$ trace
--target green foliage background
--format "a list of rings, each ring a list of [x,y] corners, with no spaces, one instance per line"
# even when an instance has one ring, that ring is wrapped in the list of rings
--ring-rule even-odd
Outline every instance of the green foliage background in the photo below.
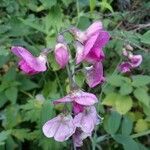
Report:
[[[56,41],[56,35],[64,29],[69,28],[72,24],[83,30],[90,25],[93,20],[102,20],[104,27],[111,33],[111,40],[105,49],[106,58],[104,65],[106,81],[103,85],[93,89],[89,89],[83,79],[83,74],[76,75],[76,80],[80,87],[96,94],[100,101],[97,109],[104,119],[102,123],[97,128],[91,139],[85,140],[82,150],[99,150],[103,149],[108,150],[148,150],[150,146],[150,98],[149,94],[150,76],[150,56],[149,52],[150,44],[149,16],[150,4],[149,0],[116,0],[56,0],[1,0],[0,3],[0,132],[0,150],[20,150],[24,149],[33,150],[64,150],[68,150],[72,149],[72,145],[71,141],[60,143],[55,142],[53,139],[47,139],[42,133],[41,128],[43,124],[61,110],[61,106],[54,108],[51,102],[55,99],[62,97],[68,92],[68,82],[66,70],[60,70],[52,55],[49,58],[50,67],[48,72],[33,76],[27,76],[22,74],[17,68],[17,63],[16,58],[10,52],[11,45],[19,45],[28,48],[33,54],[38,55],[41,49],[48,47],[53,48]],[[116,68],[122,59],[122,49],[126,44],[130,44],[134,49],[134,54],[141,54],[143,57],[143,62],[141,66],[133,71],[132,75],[124,76],[118,73]],[[36,94],[43,94],[44,100],[38,98]],[[66,39],[71,42],[71,37],[66,34]]]

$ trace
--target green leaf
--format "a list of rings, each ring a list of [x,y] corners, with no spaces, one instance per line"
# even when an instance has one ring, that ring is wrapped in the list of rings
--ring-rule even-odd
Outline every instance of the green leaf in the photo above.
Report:
[[[111,76],[107,78],[107,82],[112,85],[118,87],[122,86],[122,85],[124,82],[124,77],[123,77],[120,75],[115,75]]]
[[[119,128],[121,120],[121,115],[116,112],[112,112],[110,116],[108,118],[107,123],[106,127],[107,125],[108,133],[110,133],[112,135],[116,133]]]
[[[112,137],[119,143],[122,144],[125,150],[140,150],[138,145],[130,136],[120,135],[122,134],[117,134]]]
[[[23,142],[24,140],[29,138],[29,129],[13,129],[12,131],[12,135],[18,139],[19,140]]]
[[[92,13],[95,8],[96,4],[96,0],[89,0],[90,6],[90,10]]]
[[[9,88],[5,91],[6,98],[7,97],[14,105],[16,102],[18,93],[18,89],[15,87],[11,87]]]
[[[12,105],[14,106],[10,106],[6,108],[4,113],[5,117],[2,123],[5,129],[10,129],[14,127],[19,124],[22,120],[21,115],[19,111],[18,105]]]
[[[7,139],[11,132],[10,130],[6,131],[2,131],[0,134],[0,145],[2,145],[6,143],[4,141]]]
[[[138,132],[142,132],[148,130],[149,126],[148,128],[148,124],[144,119],[140,119],[136,122],[135,129],[134,127],[135,132],[140,133]]]
[[[150,30],[148,31],[141,36],[140,38],[142,43],[146,44],[150,44]]]
[[[132,85],[136,87],[144,86],[148,84],[150,84],[150,76],[146,75],[135,75],[137,76],[132,76],[132,81],[133,79]]]
[[[6,81],[14,81],[16,77],[16,69],[17,68],[14,67],[10,68],[8,72],[3,76],[3,80]]]
[[[132,100],[130,96],[121,96],[121,95],[117,97],[116,104],[116,110],[121,114],[125,114],[131,109],[133,104]]]
[[[40,1],[46,9],[49,8],[50,8],[56,5],[57,4],[57,0],[40,0]]]
[[[132,86],[130,84],[124,83],[123,82],[122,86],[121,86],[119,91],[121,95],[129,95],[133,90]]]
[[[110,106],[115,106],[115,104],[118,94],[114,93],[109,93],[109,95],[108,93],[102,102],[103,105]]]
[[[42,127],[44,123],[54,117],[55,113],[54,108],[53,110],[53,105],[51,103],[53,102],[51,102],[47,100],[47,101],[44,102],[41,112],[41,127]]]
[[[38,84],[37,84],[29,79],[25,78],[21,79],[23,78],[20,79],[21,84],[20,88],[23,90],[27,91],[32,90],[36,88],[38,88]]]
[[[137,88],[136,90],[135,88],[134,95],[140,102],[141,102],[148,107],[149,107],[150,103],[150,97],[144,88]]]
[[[129,118],[126,116],[124,116],[122,123],[122,134],[125,135],[130,135],[132,131],[133,123],[130,118]]]
[[[75,80],[78,86],[79,85],[81,88],[83,86],[85,79],[85,77],[83,73],[82,72],[78,73],[75,77]]]

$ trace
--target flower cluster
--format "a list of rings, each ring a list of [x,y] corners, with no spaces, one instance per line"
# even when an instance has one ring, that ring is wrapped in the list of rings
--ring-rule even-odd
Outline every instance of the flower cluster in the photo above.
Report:
[[[142,56],[140,55],[133,55],[132,51],[133,49],[129,44],[126,49],[123,50],[123,54],[127,60],[122,62],[119,66],[119,68],[118,68],[120,72],[124,73],[129,72],[134,68],[138,67],[142,62]]]
[[[99,123],[100,120],[98,115],[94,106],[94,104],[98,102],[98,101],[95,95],[90,93],[84,92],[78,89],[73,91],[70,94],[60,99],[54,101],[54,104],[63,103],[71,103],[73,108],[72,112],[74,117],[74,118],[69,114],[61,114],[45,123],[45,124],[43,127],[43,131],[46,137],[54,137],[55,140],[60,141],[64,141],[68,139],[69,137],[73,136],[74,145],[77,147],[81,146],[82,144],[83,139],[84,139],[89,136],[91,136],[92,132],[93,131],[95,126]]]
[[[79,147],[83,144],[83,140],[88,137],[92,135],[92,132],[97,124],[100,122],[100,118],[97,113],[94,104],[98,102],[98,100],[94,94],[90,93],[84,92],[77,87],[72,85],[70,93],[66,96],[53,102],[55,106],[60,103],[71,104],[72,108],[72,112],[65,112],[61,113],[56,117],[46,122],[43,127],[43,132],[45,136],[49,138],[54,137],[55,140],[60,142],[64,141],[68,139],[72,136],[73,141],[75,146]],[[68,30],[74,37],[74,42],[76,53],[74,68],[75,68],[75,64],[79,66],[82,63],[87,64],[82,66],[84,66],[84,71],[88,85],[92,88],[103,82],[105,79],[103,73],[103,67],[102,62],[105,57],[103,50],[104,46],[109,42],[110,36],[108,32],[104,30],[101,21],[96,21],[84,31],[80,31],[80,30],[74,27]],[[22,47],[18,46],[11,47],[12,52],[19,57],[19,67],[25,74],[33,75],[47,70],[46,64],[47,60],[48,51],[44,51],[37,57],[33,56],[29,51]],[[60,34],[57,39],[56,45],[54,49],[54,53],[55,59],[62,70],[67,66],[68,66],[71,58],[71,53],[69,48],[62,34]],[[71,82],[75,83],[73,76],[74,76],[72,72],[70,77],[68,73],[68,75]]]

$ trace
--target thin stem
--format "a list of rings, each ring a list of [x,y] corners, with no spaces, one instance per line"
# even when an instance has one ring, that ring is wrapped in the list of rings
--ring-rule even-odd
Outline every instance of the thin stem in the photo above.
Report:
[[[34,98],[31,94],[26,92],[26,91],[21,90],[19,91],[26,95],[30,97],[30,98]]]
[[[76,0],[77,13],[77,20],[76,27],[78,25],[80,16],[80,11],[79,2],[80,1]]]
[[[150,134],[150,130],[143,132],[131,135],[132,138],[136,138]]]
[[[56,77],[56,80],[59,86],[60,90],[61,96],[64,96],[63,88],[62,88],[60,80],[58,75],[57,72],[54,72]]]

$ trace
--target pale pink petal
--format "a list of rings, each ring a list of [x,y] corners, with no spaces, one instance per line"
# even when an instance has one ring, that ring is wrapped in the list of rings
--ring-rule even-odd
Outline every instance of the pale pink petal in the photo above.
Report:
[[[57,142],[58,141],[62,142],[66,140],[71,136],[72,136],[72,135],[75,131],[76,128],[73,123],[73,117],[72,119],[71,115],[69,115],[65,117],[61,123],[55,135],[54,134],[54,138]]]
[[[59,67],[64,68],[67,64],[69,60],[69,55],[66,45],[62,44],[63,43],[58,43],[57,45],[56,43],[55,50],[55,56],[56,62],[61,66]]]
[[[76,41],[75,45],[76,49],[76,64],[78,64],[83,61],[84,57],[84,47],[80,42]]]
[[[43,132],[45,136],[49,138],[54,137],[55,140],[61,142],[65,141],[66,140],[74,133],[76,128],[73,123],[73,119],[71,115],[65,116],[61,114],[62,115],[59,115],[56,117],[46,122],[43,127]]]
[[[130,61],[133,68],[138,67],[142,62],[142,56],[140,55],[131,55],[131,57],[129,56]]]
[[[76,91],[78,92],[75,92],[71,95],[73,100],[77,103],[84,106],[89,106],[93,105],[98,102],[98,100],[95,95],[90,93],[84,92],[80,90]]]
[[[96,86],[104,81],[103,72],[103,67],[101,62],[97,62],[99,63],[95,63],[93,66],[84,68],[86,69],[86,73],[87,83],[89,86],[90,87],[92,88]]]
[[[98,118],[97,120],[98,116],[96,110],[94,106],[88,108],[84,110],[86,111],[84,111],[78,114],[74,117],[74,125],[77,127],[81,128],[82,131],[86,133],[91,133],[94,129],[95,125],[96,127],[97,122]]]
[[[58,116],[50,120],[45,123],[42,129],[45,136],[49,138],[54,136],[56,133],[60,125],[61,116],[59,114]]]
[[[99,21],[95,21],[94,23],[90,25],[86,31],[85,31],[88,37],[90,38],[90,36],[91,36],[97,32],[98,32],[103,28],[102,24],[103,23]]]
[[[64,103],[71,102],[74,100],[72,99],[71,99],[70,95],[68,95],[64,97],[57,100],[53,101],[54,104]]]

